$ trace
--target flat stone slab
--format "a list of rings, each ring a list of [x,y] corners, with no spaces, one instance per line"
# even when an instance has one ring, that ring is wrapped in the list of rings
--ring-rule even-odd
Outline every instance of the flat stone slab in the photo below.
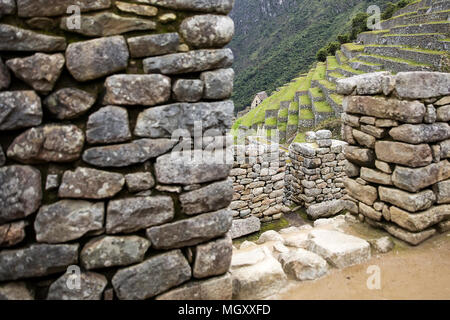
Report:
[[[256,217],[252,216],[252,217],[244,219],[234,220],[233,221],[231,229],[229,232],[233,240],[234,239],[239,238],[249,234],[254,233],[260,231],[261,227],[261,223],[259,219]]]
[[[313,252],[321,256],[334,266],[340,269],[348,267],[353,265],[360,264],[370,259],[370,244],[366,241],[359,238],[335,231],[323,230],[312,230],[309,235],[309,241],[308,250]]]

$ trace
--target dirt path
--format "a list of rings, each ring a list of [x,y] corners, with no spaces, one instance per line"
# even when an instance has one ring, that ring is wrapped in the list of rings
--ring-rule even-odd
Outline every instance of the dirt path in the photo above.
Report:
[[[291,300],[342,299],[351,300],[360,299],[364,300],[371,299],[450,299],[450,231],[430,239],[418,247],[411,247],[402,242],[397,242],[394,250],[387,254],[373,255],[372,259],[367,263],[342,270],[333,269],[328,275],[315,281],[305,282],[298,282],[292,281],[286,291],[272,298],[276,299]],[[370,276],[367,272],[367,267],[377,265],[381,271],[381,290],[369,290],[366,283]],[[363,229],[359,227],[346,231],[367,239],[375,237],[373,229]],[[376,237],[384,235],[381,231],[376,231]]]

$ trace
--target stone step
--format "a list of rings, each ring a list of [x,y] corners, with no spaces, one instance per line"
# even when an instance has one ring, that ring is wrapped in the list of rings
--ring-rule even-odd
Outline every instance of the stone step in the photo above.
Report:
[[[404,13],[409,13],[416,12],[421,8],[429,6],[429,0],[423,0],[421,1],[416,1],[402,8],[395,12],[395,14],[396,16],[406,14]]]
[[[322,80],[320,81],[319,82],[319,87],[325,95],[329,95],[335,93],[336,93],[336,84],[333,83],[328,81],[329,80]]]
[[[431,12],[443,11],[444,10],[450,10],[450,1],[437,1],[439,2],[434,2],[431,7]]]
[[[385,30],[380,30],[365,32],[359,34],[357,38],[357,42],[365,45],[372,44],[380,44],[379,39],[384,35],[386,35],[390,33],[390,32],[389,28]]]
[[[341,50],[344,56],[348,59],[352,59],[354,58],[364,50],[364,47],[365,46],[352,43],[346,43],[348,44],[344,44],[341,46]]]
[[[314,123],[316,126],[322,122],[327,119],[333,118],[335,115],[335,113],[331,106],[325,101],[313,101],[312,104],[312,111],[314,115]]]
[[[346,78],[346,77],[337,70],[329,73],[327,73],[327,80],[332,83],[336,84],[338,80]]]
[[[343,64],[347,62],[348,62],[348,58],[343,54],[341,50],[337,50],[335,55],[336,57],[336,59],[339,64]]]
[[[313,87],[315,88],[310,88],[308,92],[309,98],[310,98],[312,102],[324,101],[325,99],[323,92],[321,91],[319,87]]]
[[[382,69],[391,71],[395,73],[401,72],[416,71],[433,71],[433,66],[431,65],[420,64],[414,61],[397,58],[381,56],[381,55],[366,54],[362,54],[357,58],[363,61],[367,61],[367,63],[376,63],[382,66]]]
[[[438,22],[434,22],[415,24],[397,26],[390,29],[392,34],[413,34],[436,33],[440,33],[448,35],[450,34],[450,21],[442,21]]]
[[[436,51],[419,49],[411,48],[404,46],[393,46],[373,45],[365,46],[364,53],[383,56],[403,59],[410,60],[423,64],[429,64],[433,66],[436,70],[444,70],[445,65],[448,65],[449,55],[446,51]]]
[[[441,41],[447,38],[444,34],[436,33],[431,34],[408,34],[410,35],[402,34],[389,34],[381,36],[375,41],[365,44],[392,45],[403,45],[411,47],[426,49],[430,50],[445,51],[446,45]]]
[[[300,96],[299,101],[299,109],[311,109],[311,100],[308,94],[306,95]]]
[[[350,77],[361,74],[365,73],[365,72],[358,70],[357,70],[353,68],[347,64],[343,64],[337,69],[335,70],[346,77]]]
[[[379,70],[383,70],[383,65],[379,63],[376,63],[362,60],[358,59],[361,55],[356,58],[355,58],[349,61],[349,65],[354,69],[363,71],[367,73],[381,71]]]
[[[387,20],[381,22],[381,27],[384,29],[389,29],[396,26],[405,25],[425,23],[433,22],[438,21],[447,21],[450,15],[450,10],[445,10],[443,11],[439,11],[428,13],[422,14],[414,13],[397,16]]]
[[[334,111],[335,116],[337,117],[341,116],[340,115],[343,111],[343,106],[342,108],[343,102],[343,96],[335,93],[333,93],[325,96],[326,98],[327,103],[331,106]]]

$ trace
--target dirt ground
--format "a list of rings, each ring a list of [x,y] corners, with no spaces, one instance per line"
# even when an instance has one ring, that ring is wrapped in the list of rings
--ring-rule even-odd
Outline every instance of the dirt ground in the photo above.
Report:
[[[301,282],[291,281],[285,292],[270,298],[285,300],[333,300],[337,299],[354,300],[387,299],[406,300],[417,299],[426,300],[431,299],[450,300],[450,231],[434,237],[417,247],[409,246],[403,242],[395,240],[396,245],[392,252],[385,254],[373,254],[371,260],[364,264],[351,267],[343,270],[333,269],[324,277],[315,281]],[[364,225],[359,224],[344,231],[366,239],[377,238],[388,234],[381,231],[372,229]],[[373,265],[378,266],[381,272],[381,290],[369,290],[367,286],[367,280],[372,275],[367,273],[368,267]]]

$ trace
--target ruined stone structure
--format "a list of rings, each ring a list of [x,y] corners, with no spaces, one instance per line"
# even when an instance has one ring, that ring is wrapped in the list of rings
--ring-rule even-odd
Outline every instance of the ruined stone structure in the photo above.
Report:
[[[285,198],[289,201],[307,208],[314,204],[342,198],[344,194],[344,187],[343,180],[346,176],[344,170],[346,162],[343,152],[343,148],[347,143],[331,139],[331,132],[327,130],[322,130],[315,132],[308,132],[306,135],[307,143],[291,143],[289,150],[289,157],[291,161],[287,168]],[[335,214],[342,210],[342,208],[334,213]]]
[[[230,180],[232,181],[234,190],[233,199],[230,208],[233,212],[234,219],[243,219],[253,216],[258,218],[263,222],[267,222],[281,218],[284,208],[283,201],[285,177],[286,159],[286,152],[280,149],[278,144],[265,144],[249,137],[249,143],[246,145],[235,145],[234,162],[233,168],[230,173]]]
[[[232,165],[211,160],[210,153],[197,148],[193,160],[180,151],[179,137],[185,137],[189,145],[195,122],[202,122],[204,136],[223,135],[230,129],[234,106],[229,99],[233,88],[232,51],[221,48],[231,40],[234,32],[233,20],[226,16],[234,5],[232,0],[210,1],[166,0],[130,2],[111,0],[0,0],[0,298],[17,299],[225,299],[231,298],[231,280],[228,271],[231,261],[232,243],[227,235],[232,223],[232,214],[227,208],[234,192],[228,178]],[[67,284],[73,276],[81,281],[81,288],[69,288]],[[72,15],[79,8],[82,16]]]
[[[344,182],[348,195],[346,199],[356,203],[350,211],[373,226],[382,228],[394,236],[414,245],[419,244],[440,231],[450,231],[450,128],[450,73],[415,72],[399,73],[396,76],[383,72],[359,76],[339,81],[337,87],[340,94],[347,95],[344,101],[343,128],[343,137],[351,145],[345,148],[345,156],[349,162],[346,170],[348,177]]]

